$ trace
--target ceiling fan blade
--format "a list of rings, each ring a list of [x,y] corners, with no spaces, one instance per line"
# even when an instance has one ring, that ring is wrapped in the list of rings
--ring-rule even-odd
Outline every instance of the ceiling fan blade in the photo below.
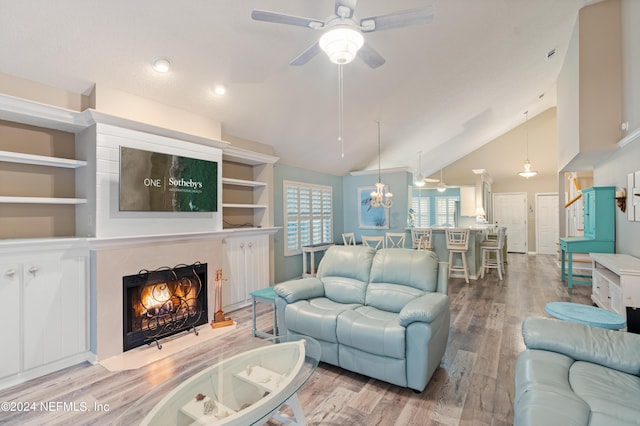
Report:
[[[439,179],[427,178],[423,178],[424,182],[431,183],[435,183],[439,182]]]
[[[387,30],[396,28],[400,28],[408,26],[424,24],[432,22],[434,14],[432,5],[424,8],[419,8],[396,12],[390,14],[373,17],[365,18],[360,21],[360,25],[363,32],[367,32]]]
[[[335,7],[334,11],[335,15],[344,18],[352,18],[354,13],[355,8],[358,0],[336,0]]]
[[[317,41],[316,42],[290,62],[290,65],[296,66],[300,66],[305,64],[319,53],[321,49]]]
[[[378,52],[366,43],[358,50],[357,56],[371,68],[374,69],[384,64],[386,61]]]
[[[320,20],[296,16],[261,10],[253,10],[251,16],[255,20],[290,25],[300,26],[315,29],[320,29],[324,27],[325,23]]]

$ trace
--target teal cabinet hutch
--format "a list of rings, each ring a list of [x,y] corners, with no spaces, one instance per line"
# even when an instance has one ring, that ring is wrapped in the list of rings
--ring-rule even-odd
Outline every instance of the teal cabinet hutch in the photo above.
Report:
[[[561,275],[563,282],[567,278],[568,288],[572,288],[573,284],[584,284],[591,285],[590,275],[573,274],[573,253],[615,253],[615,187],[592,187],[583,190],[584,220],[584,231],[582,237],[576,237],[560,238],[561,260]],[[583,279],[574,280],[575,276]],[[565,269],[565,259],[568,264]]]

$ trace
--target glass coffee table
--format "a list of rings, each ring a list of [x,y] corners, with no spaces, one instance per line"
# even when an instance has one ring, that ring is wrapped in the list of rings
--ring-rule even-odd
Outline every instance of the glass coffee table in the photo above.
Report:
[[[172,379],[175,385],[167,394],[165,385],[152,391],[139,401],[137,401],[118,418],[116,424],[129,425],[133,424],[158,426],[167,425],[242,425],[261,424],[272,418],[288,424],[306,424],[297,396],[297,391],[311,376],[317,367],[321,352],[319,342],[307,337],[278,337],[267,340],[272,343],[226,358],[222,355],[220,361],[186,378],[179,376]],[[279,410],[285,404],[293,410],[293,417],[283,414]],[[166,393],[159,401],[156,393],[161,391]],[[158,401],[152,406],[149,401]]]

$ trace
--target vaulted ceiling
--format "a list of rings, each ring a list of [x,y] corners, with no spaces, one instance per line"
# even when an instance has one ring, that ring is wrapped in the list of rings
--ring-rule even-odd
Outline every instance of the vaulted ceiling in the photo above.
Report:
[[[334,12],[334,0],[252,0],[240,1],[218,0],[32,0],[26,1],[0,0],[0,72],[80,93],[88,93],[96,83],[221,120],[224,133],[270,145],[283,162],[337,175],[377,167],[377,120],[381,120],[382,167],[418,167],[418,151],[423,151],[423,174],[429,175],[521,123],[526,109],[530,118],[555,104],[555,84],[579,10],[591,0],[359,0],[355,10],[357,19],[431,5],[435,15],[431,24],[365,34],[365,40],[387,60],[385,64],[373,70],[358,59],[344,67],[344,158],[338,140],[338,69],[322,52],[303,66],[292,66],[288,63],[317,40],[321,32],[307,28],[251,20],[253,8],[324,20]],[[170,58],[172,71],[162,75],[152,70],[151,63],[158,57]],[[227,95],[214,95],[211,88],[218,83],[226,84]]]

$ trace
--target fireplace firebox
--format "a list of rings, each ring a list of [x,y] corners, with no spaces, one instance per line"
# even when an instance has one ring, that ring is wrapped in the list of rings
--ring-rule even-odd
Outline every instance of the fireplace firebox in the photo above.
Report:
[[[181,265],[171,268],[161,268],[153,271],[141,270],[137,275],[123,276],[123,352],[146,344],[154,343],[161,349],[160,339],[184,331],[193,331],[197,335],[197,326],[208,323],[207,308],[207,264],[196,263],[189,265]]]

